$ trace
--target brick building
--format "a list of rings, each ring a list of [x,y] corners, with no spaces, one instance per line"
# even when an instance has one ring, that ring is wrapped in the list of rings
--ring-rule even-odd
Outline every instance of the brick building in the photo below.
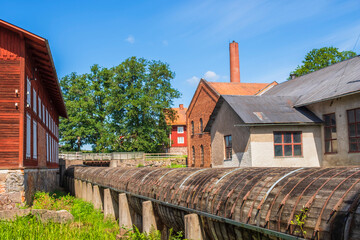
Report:
[[[211,137],[209,133],[205,133],[204,129],[217,102],[221,95],[250,95],[261,94],[277,84],[276,82],[268,83],[241,83],[240,80],[238,44],[235,41],[230,44],[230,82],[211,82],[201,79],[186,113],[186,124],[188,131],[187,130],[188,165],[194,167],[211,167]]]
[[[66,110],[48,42],[47,40],[32,33],[4,21],[0,20],[0,209],[12,208],[18,203],[31,201],[32,195],[36,190],[51,190],[58,185],[58,136],[59,116],[67,117]]]
[[[167,152],[179,154],[183,155],[187,155],[187,135],[186,118],[186,114],[187,108],[184,108],[183,104],[179,104],[179,108],[172,108],[176,113],[176,118],[175,120],[171,122],[172,129],[170,135],[169,134],[170,148],[166,150],[168,151]]]

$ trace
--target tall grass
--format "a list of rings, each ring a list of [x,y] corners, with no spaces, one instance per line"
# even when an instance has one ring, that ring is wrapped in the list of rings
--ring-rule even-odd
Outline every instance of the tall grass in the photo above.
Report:
[[[0,239],[44,239],[59,239],[63,240],[72,239],[105,239],[116,239],[116,236],[119,232],[117,221],[109,219],[104,220],[104,215],[98,210],[94,209],[93,205],[82,200],[71,196],[57,193],[51,194],[40,192],[35,194],[34,200],[32,208],[37,209],[43,209],[56,210],[65,209],[71,212],[74,217],[74,221],[64,224],[49,222],[47,223],[43,223],[38,220],[36,216],[29,215],[24,217],[19,217],[12,221],[0,221]]]
[[[60,192],[52,193],[37,192],[35,195],[32,208],[37,209],[59,210],[64,209],[69,211],[74,217],[74,221],[62,224],[53,222],[43,223],[35,216],[31,215],[19,217],[12,221],[0,220],[0,240],[18,240],[22,239],[31,240],[68,240],[72,239],[101,240],[115,239],[120,231],[117,221],[110,219],[104,219],[104,215],[100,210],[94,209],[92,204]],[[160,231],[153,231],[148,234],[142,234],[135,226],[134,230],[128,232],[122,239],[147,240],[160,240],[161,236]],[[169,240],[177,240],[182,239],[181,233],[174,234],[170,234]]]

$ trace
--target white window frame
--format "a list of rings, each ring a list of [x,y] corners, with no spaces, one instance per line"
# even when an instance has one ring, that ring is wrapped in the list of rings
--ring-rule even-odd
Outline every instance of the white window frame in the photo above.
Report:
[[[177,133],[184,133],[184,127],[182,126],[178,126],[177,129]]]
[[[50,148],[48,148],[49,142],[48,144],[49,140],[48,142],[49,136],[47,132],[46,133],[46,161],[49,162],[49,153],[48,149]]]
[[[42,117],[42,104],[41,99],[39,94],[38,96],[38,106],[39,110],[38,108],[39,112],[38,114],[41,121]]]
[[[49,127],[49,115],[47,107],[46,110],[46,126]]]
[[[37,113],[37,94],[35,89],[33,89],[33,109],[34,113],[38,114]]]
[[[31,158],[31,117],[29,113],[27,113],[26,116],[27,117],[26,122],[26,158]]]
[[[42,120],[44,124],[45,122],[45,106],[42,102]]]
[[[184,137],[179,137],[177,138],[178,144],[184,144]],[[181,141],[180,142],[180,140],[181,140]]]
[[[37,123],[35,119],[33,119],[33,158],[36,159],[37,159]]]
[[[29,78],[27,75],[27,91],[26,89],[27,93],[27,107],[31,107],[31,83]]]

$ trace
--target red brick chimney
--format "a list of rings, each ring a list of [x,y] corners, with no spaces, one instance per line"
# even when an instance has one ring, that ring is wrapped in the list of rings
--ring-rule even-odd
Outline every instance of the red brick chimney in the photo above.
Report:
[[[183,104],[179,104],[179,109],[183,110],[184,109]]]
[[[240,73],[239,60],[239,56],[238,43],[234,41],[229,44],[230,58],[230,82],[239,83],[240,83]]]

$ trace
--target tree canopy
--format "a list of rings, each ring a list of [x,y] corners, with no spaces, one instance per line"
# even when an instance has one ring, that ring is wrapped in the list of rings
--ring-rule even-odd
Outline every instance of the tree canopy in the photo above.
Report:
[[[338,48],[332,47],[325,47],[318,49],[314,49],[307,53],[304,60],[302,62],[303,64],[299,66],[293,71],[290,73],[296,75],[296,77],[298,77],[306,74],[320,69],[341,61],[354,57],[358,54],[352,51],[345,51],[339,52]]]
[[[168,65],[160,61],[151,61],[141,58],[132,57],[127,59],[119,65],[111,68],[105,68],[93,65],[90,73],[78,75],[74,72],[62,78],[60,82],[67,108],[69,118],[60,120],[60,136],[63,149],[69,151],[77,150],[85,144],[90,144],[94,152],[131,151],[137,151],[154,152],[159,151],[168,144],[168,136],[170,129],[166,121],[166,117],[173,119],[175,117],[173,112],[163,111],[170,108],[174,99],[180,97],[180,93],[171,86],[171,81],[174,77],[174,73],[170,70]]]

